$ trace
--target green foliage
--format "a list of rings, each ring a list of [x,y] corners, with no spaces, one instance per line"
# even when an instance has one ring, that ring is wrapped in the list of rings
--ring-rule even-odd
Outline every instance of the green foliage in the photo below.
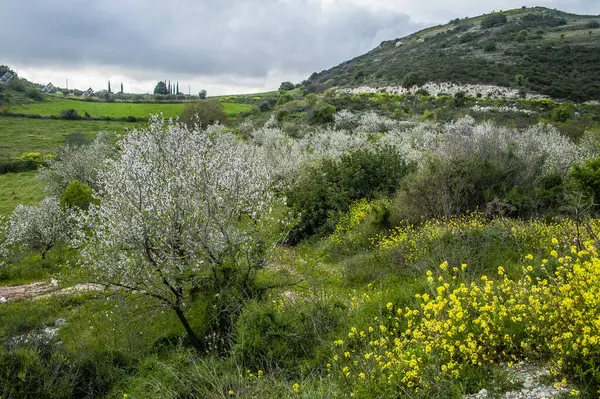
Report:
[[[71,180],[68,184],[60,199],[60,203],[62,207],[75,207],[79,208],[83,210],[88,210],[89,206],[94,200],[93,192],[89,186],[83,183],[78,180]]]
[[[402,81],[402,86],[406,88],[410,88],[414,86],[422,86],[426,81],[424,77],[420,74],[416,72],[409,72],[409,73],[405,75]]]
[[[559,122],[563,123],[567,121],[572,117],[573,111],[572,107],[567,105],[562,105],[564,106],[557,107],[552,110],[551,120],[554,122]]]
[[[165,82],[161,81],[159,81],[156,85],[153,92],[155,94],[160,94],[165,95],[169,94],[169,91]]]
[[[61,119],[70,120],[77,120],[82,119],[82,118],[75,109],[65,109],[60,112],[59,116]]]
[[[323,105],[319,105],[317,106],[309,112],[309,119],[310,123],[317,124],[323,124],[330,123],[334,121],[334,116],[336,112],[336,108],[334,106],[327,104]]]
[[[487,52],[493,52],[497,50],[497,46],[496,42],[492,41],[489,41],[485,43],[484,47],[484,51]]]
[[[35,101],[42,101],[44,100],[44,96],[41,92],[40,90],[35,87],[29,87],[31,88],[27,89],[26,96]]]
[[[505,14],[503,13],[494,13],[492,14],[487,15],[482,19],[481,24],[481,28],[486,29],[501,26],[507,23],[507,18]]]
[[[341,213],[346,212],[352,202],[362,198],[374,198],[378,195],[389,195],[393,193],[402,179],[411,168],[392,147],[383,146],[376,150],[358,150],[344,155],[336,160],[326,159],[319,164],[305,168],[298,181],[288,194],[288,202],[295,211],[300,213],[300,221],[291,234],[291,241],[298,241],[313,235],[329,233],[333,230]]]
[[[198,97],[198,98],[202,100],[206,99],[207,95],[207,91],[204,89],[203,89],[199,92]]]
[[[579,188],[590,197],[596,211],[600,208],[600,158],[593,159],[587,160],[581,165],[575,165],[570,176]]]
[[[377,87],[401,85],[407,87],[424,83],[423,79],[433,82],[451,82],[457,84],[486,84],[509,87],[517,86],[513,76],[521,75],[527,78],[528,90],[553,97],[579,101],[599,99],[600,83],[596,77],[600,72],[600,46],[598,41],[592,41],[583,24],[597,18],[586,16],[571,17],[559,11],[538,8],[523,10],[514,10],[509,13],[496,13],[470,19],[452,29],[439,26],[399,39],[404,44],[396,46],[397,40],[386,41],[371,51],[330,69],[312,75],[308,80],[309,84],[322,90],[332,87],[356,87],[356,66],[360,64],[360,84]],[[490,43],[487,51],[476,51],[473,43],[482,43],[482,47],[491,42],[496,42],[497,50],[493,51]],[[557,37],[569,31],[569,42],[557,41]],[[479,21],[484,29],[478,29]]]
[[[217,122],[224,123],[227,121],[227,117],[224,111],[223,105],[218,101],[214,99],[205,100],[187,103],[181,117],[181,121],[189,126],[192,126],[197,123],[201,126],[205,128],[208,126]]]
[[[295,85],[293,83],[289,82],[282,82],[279,88],[279,91],[289,91],[294,89],[295,87]]]
[[[283,299],[271,305],[260,303],[247,306],[239,320],[236,330],[236,344],[233,349],[234,356],[245,368],[253,370],[275,371],[296,375],[306,366],[322,368],[324,359],[321,355],[325,353],[332,339],[332,332],[338,329],[346,313],[345,306],[334,298],[323,300],[296,301],[292,303]]]
[[[470,157],[431,158],[420,170],[407,178],[396,198],[392,218],[397,225],[404,219],[414,223],[428,219],[461,214],[470,210],[485,210],[493,214],[497,213],[523,217],[532,217],[548,214],[558,209],[564,202],[565,187],[562,177],[558,175],[541,176],[540,165],[533,165],[509,152],[493,158],[485,159],[476,154]]]

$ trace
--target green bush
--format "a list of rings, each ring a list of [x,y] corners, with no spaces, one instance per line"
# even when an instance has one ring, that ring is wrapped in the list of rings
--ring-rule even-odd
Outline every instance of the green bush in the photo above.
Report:
[[[507,23],[507,18],[505,14],[501,13],[495,13],[487,15],[486,15],[481,22],[481,28],[486,29],[501,26]]]
[[[307,301],[297,300],[293,303],[289,302],[277,303],[257,303],[247,306],[243,312],[237,324],[236,331],[236,343],[233,349],[234,358],[246,368],[253,370],[275,371],[286,374],[298,375],[302,368],[319,368],[323,371],[326,358],[322,356],[328,349],[333,338],[333,332],[338,329],[347,313],[345,305],[333,299],[323,300],[315,299]]]
[[[484,51],[487,52],[492,52],[496,51],[497,47],[496,42],[493,41],[489,41],[485,43],[484,47]]]
[[[340,215],[347,211],[351,203],[362,198],[372,199],[380,195],[391,195],[411,168],[397,152],[393,147],[383,146],[373,150],[363,149],[348,153],[337,159],[325,159],[319,164],[308,167],[302,172],[296,185],[287,193],[289,205],[300,214],[300,219],[298,224],[291,233],[291,241],[295,242],[316,234],[326,234],[332,232]]]
[[[594,205],[594,210],[596,211],[600,210],[600,158],[586,160],[582,165],[575,165],[570,175],[570,176],[580,190],[588,196]]]
[[[62,110],[59,115],[60,119],[73,120],[77,120],[82,119],[82,118],[75,109],[65,109],[67,110]]]
[[[44,96],[41,92],[40,90],[35,87],[30,87],[26,92],[26,96],[36,101],[42,101],[44,100]]]
[[[309,121],[314,124],[323,124],[330,123],[334,121],[334,116],[336,112],[336,107],[328,104],[324,104],[316,107],[309,112]]]
[[[186,103],[185,108],[180,120],[191,128],[197,123],[203,128],[204,128],[217,122],[223,123],[227,123],[227,117],[224,111],[223,105],[217,99],[211,99],[207,100],[197,101]]]
[[[558,107],[557,107],[552,110],[551,120],[554,122],[564,123],[570,119],[573,113],[573,110],[571,106],[567,105],[563,105]]]
[[[62,207],[75,207],[79,208],[83,210],[88,210],[89,206],[94,200],[93,194],[91,188],[87,184],[83,183],[78,180],[71,180],[68,184],[60,199],[60,203]]]
[[[414,86],[421,86],[426,83],[426,79],[418,73],[416,72],[409,72],[409,73],[405,75],[402,81],[402,86],[405,88],[410,88]]]

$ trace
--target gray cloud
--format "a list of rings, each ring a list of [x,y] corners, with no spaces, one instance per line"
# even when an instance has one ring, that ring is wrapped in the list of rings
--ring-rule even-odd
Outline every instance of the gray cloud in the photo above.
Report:
[[[139,90],[147,90],[148,82],[173,76],[204,85],[212,82],[217,90],[243,90],[275,85],[278,79],[299,79],[370,50],[382,41],[400,37],[432,24],[443,23],[457,17],[473,16],[494,10],[528,6],[544,6],[582,14],[600,14],[600,0],[483,0],[474,4],[471,0],[453,0],[443,3],[438,0],[172,0],[168,2],[161,0],[34,0],[14,1],[10,0],[3,3],[0,34],[5,40],[0,45],[0,64],[15,64],[44,81],[56,76],[50,70],[72,77],[78,71],[80,84],[103,86],[106,79],[98,76],[118,76],[136,84]],[[86,75],[84,70],[92,70],[96,78]]]
[[[79,0],[31,0],[24,2],[12,2],[4,7],[0,36],[12,38],[0,48],[0,57],[33,66],[111,65],[134,69],[145,69],[190,75],[236,75],[252,77],[262,77],[272,70],[306,73],[326,68],[374,47],[383,39],[404,35],[422,27],[412,23],[407,15],[373,10],[350,3],[338,4],[324,9],[320,1],[308,0],[282,0],[276,1],[254,0],[179,0],[167,2],[160,0],[106,0],[95,2]]]

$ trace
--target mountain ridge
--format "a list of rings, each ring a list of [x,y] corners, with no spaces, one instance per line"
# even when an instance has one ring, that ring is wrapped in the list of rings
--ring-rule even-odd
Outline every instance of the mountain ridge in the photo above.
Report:
[[[342,88],[400,86],[407,88],[432,83],[445,83],[500,86],[516,89],[523,93],[535,93],[540,95],[577,101],[600,100],[600,16],[572,14],[542,7],[535,7],[496,12],[475,17],[453,20],[444,25],[433,26],[400,38],[384,41],[377,47],[370,51],[327,70],[312,74],[304,83],[309,90],[319,92],[334,87]]]

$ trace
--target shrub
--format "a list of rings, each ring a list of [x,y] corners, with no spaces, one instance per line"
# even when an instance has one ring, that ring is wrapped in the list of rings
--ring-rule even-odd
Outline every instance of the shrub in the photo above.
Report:
[[[481,28],[486,29],[501,26],[507,23],[507,18],[505,14],[501,13],[495,13],[487,15],[486,15],[481,22]]]
[[[487,52],[492,52],[496,51],[497,47],[496,42],[493,41],[489,41],[485,43],[484,47],[484,51]]]
[[[555,122],[563,123],[570,119],[573,113],[572,107],[567,105],[563,105],[555,108],[552,111],[551,119],[554,123]]]
[[[60,199],[60,203],[62,207],[75,207],[79,208],[83,210],[87,210],[90,204],[94,201],[94,197],[91,189],[87,184],[83,183],[78,180],[71,180],[68,184]]]
[[[352,202],[362,198],[372,199],[379,195],[391,195],[405,175],[411,168],[397,152],[391,146],[382,146],[375,149],[360,149],[346,154],[337,159],[325,159],[319,164],[306,168],[301,174],[296,184],[288,193],[288,202],[294,210],[301,215],[298,225],[294,229],[291,236],[292,241],[297,241],[315,234],[326,234],[333,230],[341,213],[346,212]]]
[[[208,100],[197,101],[186,103],[186,105],[181,120],[184,123],[189,127],[192,127],[197,124],[204,128],[218,122],[223,123],[227,122],[227,117],[224,111],[223,105],[217,99],[210,99]]]
[[[523,217],[533,217],[555,212],[564,204],[566,188],[563,183],[562,175],[557,171],[544,171],[547,154],[529,154],[516,155],[510,147],[505,149],[497,148],[486,153],[484,144],[472,155],[465,154],[458,147],[467,145],[457,140],[455,148],[445,146],[446,156],[434,157],[427,160],[418,171],[407,178],[398,193],[393,208],[393,222],[400,223],[403,219],[415,223],[421,220],[461,214],[469,210],[481,209],[492,214],[511,215]],[[480,145],[485,141],[480,138]]]
[[[334,121],[334,116],[336,112],[336,108],[333,106],[328,104],[324,104],[316,107],[316,108],[309,111],[309,121],[314,124],[321,124],[330,123]]]
[[[30,87],[26,92],[26,96],[36,101],[42,101],[44,100],[44,96],[40,90],[35,87]]]
[[[295,87],[295,85],[293,83],[289,82],[282,82],[279,88],[279,91],[289,91],[294,89]]]
[[[62,110],[59,115],[60,119],[73,120],[77,120],[82,119],[82,118],[75,109],[65,109],[67,110]]]
[[[570,175],[570,176],[580,190],[588,195],[594,205],[596,211],[600,209],[600,158],[593,159],[587,160],[581,165],[575,165]]]
[[[321,300],[306,300],[298,299],[293,303],[283,298],[274,304],[264,303],[255,303],[246,307],[237,324],[235,337],[236,343],[233,349],[234,356],[246,369],[282,372],[289,375],[298,375],[303,366],[323,368],[326,358],[322,356],[332,339],[332,334],[340,325],[347,311],[344,306],[334,298],[329,298]],[[323,354],[318,354],[319,348]]]
[[[409,72],[409,73],[405,75],[401,83],[402,87],[406,88],[410,88],[414,86],[422,86],[426,81],[419,73],[415,72]]]

